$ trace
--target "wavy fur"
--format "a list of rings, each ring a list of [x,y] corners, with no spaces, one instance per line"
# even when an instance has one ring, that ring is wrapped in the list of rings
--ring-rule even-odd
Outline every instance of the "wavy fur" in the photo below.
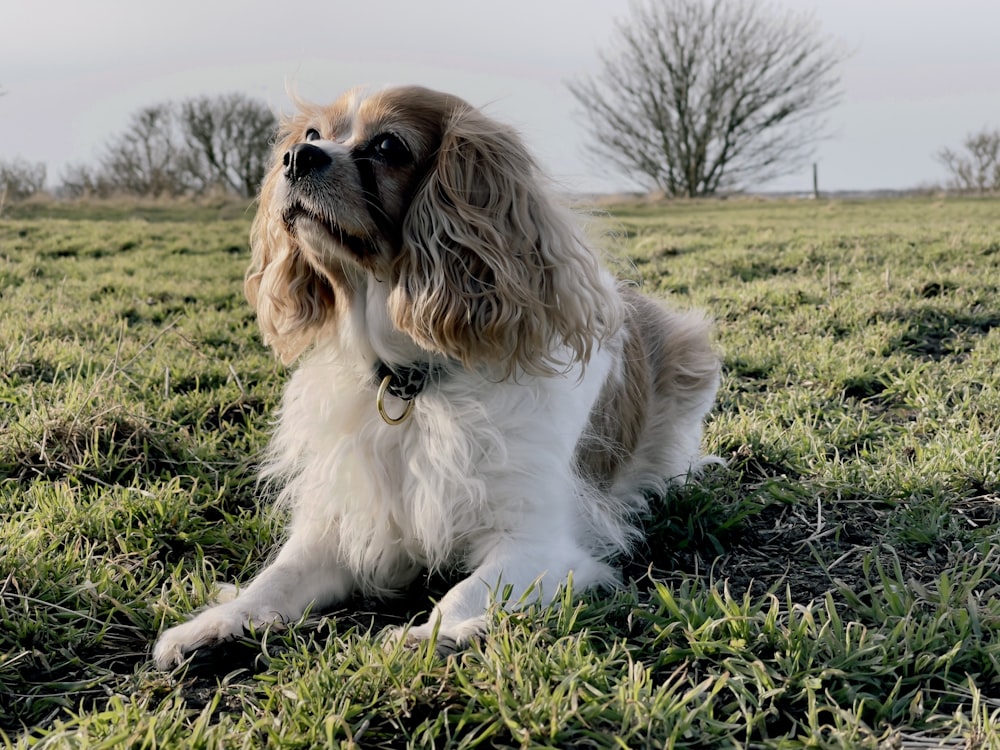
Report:
[[[287,539],[273,560],[236,596],[161,634],[153,652],[158,665],[171,668],[193,650],[232,637],[246,626],[293,621],[309,608],[336,604],[357,591],[388,595],[428,569],[459,569],[467,574],[437,603],[426,622],[405,631],[407,638],[438,638],[438,649],[456,648],[485,629],[487,611],[497,590],[511,589],[511,602],[549,600],[571,574],[578,589],[611,583],[615,576],[607,560],[635,543],[647,495],[700,469],[702,424],[718,385],[719,365],[703,315],[673,312],[616,283],[587,243],[573,216],[557,204],[517,135],[457,98],[416,87],[373,92],[353,90],[329,107],[306,106],[283,125],[251,235],[253,260],[244,285],[266,341],[285,362],[299,360],[285,391],[262,477],[277,488],[277,505],[289,512]],[[400,425],[385,424],[375,409],[374,371],[379,362],[439,372],[412,403],[412,415]],[[400,414],[406,405],[389,395],[387,406]]]
[[[463,106],[450,117],[434,168],[415,196],[403,225],[403,249],[392,274],[399,282],[389,302],[393,323],[424,347],[461,361],[468,368],[486,361],[505,364],[507,375],[519,369],[532,374],[548,374],[565,369],[574,361],[587,361],[593,350],[620,322],[620,305],[601,270],[598,260],[567,213],[553,202],[540,179],[537,167],[514,132],[492,121],[476,110]],[[552,361],[561,344],[569,348],[570,361]]]

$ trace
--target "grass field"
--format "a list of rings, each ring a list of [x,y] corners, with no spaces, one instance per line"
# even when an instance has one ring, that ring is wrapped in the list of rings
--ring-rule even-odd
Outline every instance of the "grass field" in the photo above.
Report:
[[[419,616],[448,583],[434,578],[391,602],[356,600],[340,611],[313,613],[290,631],[251,634],[168,675],[151,668],[148,647],[158,632],[207,600],[216,581],[249,580],[281,532],[255,496],[253,470],[286,374],[262,346],[241,290],[250,213],[229,207],[59,208],[8,206],[0,230],[0,737],[5,746],[94,748],[393,747],[1000,747],[1000,321],[1000,201],[924,199],[853,202],[728,201],[621,206],[593,222],[612,248],[618,269],[677,306],[703,306],[715,317],[726,376],[707,430],[707,450],[729,462],[657,502],[644,547],[622,562],[627,584],[615,593],[564,594],[561,606],[496,617],[492,636],[460,656],[441,661],[430,650],[386,651],[375,636],[383,626]]]

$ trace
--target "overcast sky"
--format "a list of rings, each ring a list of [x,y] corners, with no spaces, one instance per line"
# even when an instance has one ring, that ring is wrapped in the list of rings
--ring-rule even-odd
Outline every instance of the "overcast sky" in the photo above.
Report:
[[[0,160],[18,157],[47,163],[50,183],[58,182],[66,163],[93,163],[110,136],[124,128],[131,113],[142,106],[194,95],[241,91],[263,99],[277,111],[289,109],[287,88],[310,100],[328,101],[355,84],[417,83],[454,92],[518,127],[548,172],[569,190],[611,190],[635,186],[583,158],[585,135],[577,107],[564,82],[597,69],[597,49],[609,43],[614,20],[627,15],[628,0],[328,0],[308,3],[295,0],[172,0],[154,3],[129,0],[4,0],[0,20],[0,135]],[[854,54],[842,66],[843,102],[830,114],[830,136],[815,151],[823,190],[906,188],[942,182],[945,174],[932,155],[943,146],[958,146],[965,133],[987,126],[1000,128],[1000,0],[783,0],[787,7],[814,12],[824,32],[841,39]],[[811,166],[761,188],[804,191],[811,186]]]

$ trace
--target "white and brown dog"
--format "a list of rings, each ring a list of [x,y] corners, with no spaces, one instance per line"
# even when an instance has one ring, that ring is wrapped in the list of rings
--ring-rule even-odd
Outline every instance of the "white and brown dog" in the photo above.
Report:
[[[505,589],[513,602],[549,601],[570,575],[577,590],[614,581],[607,559],[633,543],[648,495],[700,468],[702,422],[714,401],[720,365],[701,314],[670,312],[620,284],[604,269],[571,213],[557,205],[517,134],[456,97],[413,86],[370,93],[354,89],[329,107],[307,106],[283,124],[252,231],[253,260],[244,284],[266,341],[285,362],[300,361],[287,386],[263,475],[279,488],[278,502],[291,511],[287,539],[274,559],[236,596],[163,633],[154,647],[155,662],[164,669],[179,663],[193,650],[230,638],[248,626],[294,621],[308,609],[339,603],[354,592],[387,593],[405,586],[424,569],[458,568],[468,574],[436,604],[426,623],[404,631],[412,639],[438,638],[438,648],[458,648],[484,629],[492,597]]]

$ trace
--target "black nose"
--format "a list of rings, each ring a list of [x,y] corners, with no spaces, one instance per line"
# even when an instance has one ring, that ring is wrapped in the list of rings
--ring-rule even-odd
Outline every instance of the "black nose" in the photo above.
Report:
[[[291,147],[285,154],[283,158],[284,172],[286,178],[295,181],[305,177],[330,164],[332,160],[328,154],[320,148],[309,143],[300,143]]]

